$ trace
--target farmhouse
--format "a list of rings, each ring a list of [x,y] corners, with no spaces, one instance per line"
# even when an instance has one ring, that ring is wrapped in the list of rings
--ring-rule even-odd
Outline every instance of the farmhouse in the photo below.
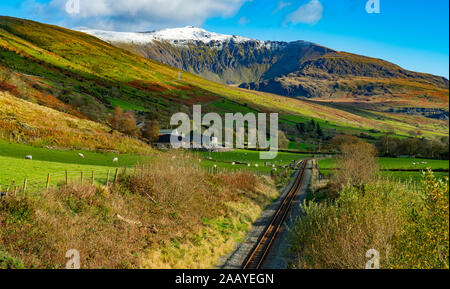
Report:
[[[188,139],[184,134],[180,134],[177,130],[160,130],[158,142],[154,143],[154,146],[160,149],[168,149],[172,148],[171,140],[173,136],[177,138],[178,141],[184,144],[188,145],[192,148],[195,148],[194,144],[194,140],[199,139],[203,142],[199,146],[205,145],[212,148],[218,148],[219,146],[217,137],[212,137],[201,134],[197,134],[192,131],[191,132]]]

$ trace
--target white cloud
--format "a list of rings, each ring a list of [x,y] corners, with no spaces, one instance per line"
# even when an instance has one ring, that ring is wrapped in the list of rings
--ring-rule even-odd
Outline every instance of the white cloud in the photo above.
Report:
[[[277,7],[272,13],[274,14],[278,12],[286,7],[290,6],[291,4],[292,6],[292,3],[281,1],[280,1]]]
[[[286,24],[289,23],[296,24],[300,23],[309,24],[313,25],[317,23],[322,19],[323,15],[323,7],[319,0],[311,0],[309,3],[305,4],[295,11],[287,16],[284,23]]]
[[[240,18],[238,22],[240,25],[245,25],[250,23],[250,20],[246,17],[244,16]]]
[[[28,0],[28,7],[31,12],[35,7],[39,7],[39,11],[45,10],[47,12],[42,17],[53,19],[57,19],[67,26],[88,26],[92,28],[121,30],[121,31],[168,27],[169,26],[192,25],[202,25],[207,18],[214,17],[229,17],[235,15],[244,3],[251,0],[78,0],[80,4],[80,14],[69,14],[66,10],[66,3],[70,0],[53,0],[48,4],[40,4],[32,0]]]

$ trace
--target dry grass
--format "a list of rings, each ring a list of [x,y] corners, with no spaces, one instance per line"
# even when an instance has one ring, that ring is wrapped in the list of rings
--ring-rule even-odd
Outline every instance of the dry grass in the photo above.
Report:
[[[26,268],[63,268],[66,261],[65,254],[68,249],[76,249],[81,252],[81,268],[211,268],[223,254],[232,249],[233,243],[242,237],[262,210],[277,194],[271,181],[259,179],[249,174],[241,173],[211,176],[202,172],[191,157],[179,153],[162,156],[154,162],[138,167],[128,176],[122,175],[118,186],[111,189],[86,185],[74,184],[39,195],[29,195],[9,196],[0,202],[0,249],[8,255],[21,261]]]
[[[67,114],[14,97],[8,93],[0,92],[0,137],[6,139],[17,142],[26,142],[35,145],[49,145],[66,148],[76,148],[104,150],[111,150],[123,153],[128,152],[147,154],[152,151],[149,146],[135,139],[128,137],[116,132],[110,133],[111,129],[101,124],[83,119]]]

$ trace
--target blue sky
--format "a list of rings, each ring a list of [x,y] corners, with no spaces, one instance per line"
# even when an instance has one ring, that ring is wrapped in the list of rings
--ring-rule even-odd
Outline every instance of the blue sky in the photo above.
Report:
[[[140,31],[190,25],[199,26],[211,31],[229,34],[234,34],[264,40],[308,40],[338,50],[351,52],[384,59],[391,61],[407,69],[449,77],[449,0],[379,0],[380,13],[367,14],[366,7],[367,0],[188,0],[9,0],[0,2],[0,14],[30,19],[63,26],[68,28],[82,26],[93,28],[127,31]],[[67,1],[80,1],[80,10],[73,14],[67,13],[66,6]]]

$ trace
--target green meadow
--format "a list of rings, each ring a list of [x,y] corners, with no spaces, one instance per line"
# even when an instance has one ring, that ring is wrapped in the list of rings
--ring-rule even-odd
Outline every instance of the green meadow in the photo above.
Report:
[[[106,178],[108,168],[112,171],[118,167],[129,167],[143,160],[143,156],[132,154],[118,154],[106,152],[99,152],[79,150],[57,150],[35,147],[23,144],[10,143],[0,139],[0,184],[4,187],[9,186],[13,180],[17,184],[23,183],[26,177],[30,183],[46,180],[48,174],[51,174],[52,181],[57,182],[65,179],[65,171],[68,171],[70,177],[74,177],[81,178],[81,173],[83,170],[85,178],[91,178],[93,170],[95,180],[102,183]],[[25,160],[26,155],[31,155],[34,160]],[[120,160],[117,162],[112,162],[116,156]],[[78,156],[79,153],[84,154],[84,159]]]
[[[280,152],[278,153],[276,158],[272,160],[264,160],[260,159],[260,152],[247,150],[233,150],[235,151],[223,152],[199,152],[198,155],[201,160],[202,158],[201,165],[204,167],[214,167],[215,164],[218,168],[233,169],[248,169],[261,172],[268,173],[273,169],[273,164],[277,167],[286,166],[293,162],[298,160],[312,158],[312,155],[308,154],[299,154]],[[232,165],[234,161],[236,164]]]
[[[422,177],[422,172],[429,168],[434,171],[436,170],[440,170],[439,172],[434,172],[435,176],[442,178],[449,176],[449,160],[443,160],[419,159],[413,158],[379,158],[379,163],[381,171],[381,175],[389,178],[407,181],[409,180],[420,181]],[[329,176],[333,174],[336,163],[336,159],[332,158],[327,159],[323,159],[319,161],[319,166],[322,174]],[[446,172],[442,172],[441,170],[448,170]]]

